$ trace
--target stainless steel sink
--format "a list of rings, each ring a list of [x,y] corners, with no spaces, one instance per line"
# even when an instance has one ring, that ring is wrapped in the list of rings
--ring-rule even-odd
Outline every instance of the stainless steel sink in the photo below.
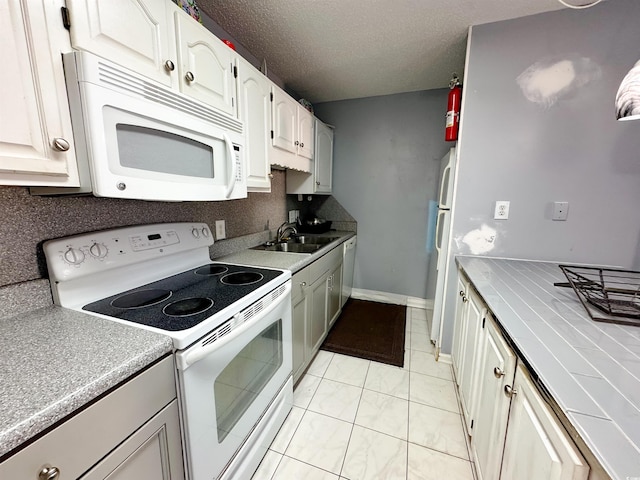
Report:
[[[322,248],[326,245],[340,238],[341,237],[321,237],[305,235],[302,235],[295,237],[286,242],[269,242],[251,248],[257,250],[274,251],[296,253],[311,254]]]
[[[296,253],[311,254],[323,247],[323,245],[318,244],[302,243],[298,243],[292,241],[286,242],[271,244],[262,244],[252,248],[258,250],[274,251]]]

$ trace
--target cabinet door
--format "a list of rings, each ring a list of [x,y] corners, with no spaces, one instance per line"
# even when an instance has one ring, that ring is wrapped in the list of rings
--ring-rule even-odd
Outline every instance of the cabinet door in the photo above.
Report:
[[[308,349],[306,340],[307,336],[307,326],[309,315],[309,301],[310,295],[303,295],[293,300],[292,311],[292,319],[293,365],[293,376],[294,384],[300,378],[305,368],[310,355]]]
[[[68,39],[59,15],[60,3],[22,0],[0,0],[0,39],[2,46],[3,67],[0,76],[1,81],[0,100],[3,112],[0,116],[0,184],[15,185],[26,185],[79,186],[79,181],[60,50],[68,48]]]
[[[129,479],[148,480],[160,479],[165,480],[179,480],[184,478],[177,400],[175,400],[166,407],[83,476],[81,480],[125,480]]]
[[[516,393],[513,397],[508,423],[508,429],[505,443],[504,454],[500,478],[506,480],[525,478],[529,480],[587,480],[589,467],[572,442],[565,431],[529,379],[523,367],[519,364],[513,386]]]
[[[332,175],[333,153],[333,129],[316,119],[315,122],[315,154],[314,158],[315,166],[314,170],[315,178],[315,193],[332,193]]]
[[[330,327],[334,324],[340,313],[341,309],[341,299],[342,277],[342,261],[331,270],[328,280],[327,307],[328,327]]]
[[[468,432],[472,435],[471,424],[473,417],[476,396],[478,356],[481,354],[481,345],[479,345],[480,335],[485,310],[479,296],[475,292],[470,286],[466,295],[467,305],[464,313],[465,333],[462,339],[461,347],[464,353],[460,367],[460,376],[461,380],[459,386],[463,414],[467,425]]]
[[[327,331],[327,290],[328,274],[323,274],[310,286],[311,296],[311,307],[308,337],[309,341],[308,344],[312,352],[316,351],[319,347],[323,340]]]
[[[230,115],[236,116],[234,67],[235,59],[234,52],[226,45],[182,10],[177,9],[174,13],[178,51],[178,56],[180,83],[180,92],[200,100]]]
[[[468,285],[465,279],[460,274],[458,278],[457,288],[458,294],[457,298],[454,322],[454,329],[452,349],[452,363],[455,375],[456,384],[460,385],[462,379],[461,376],[462,369],[461,368],[465,352],[462,347],[463,340],[466,334],[466,324],[464,320],[466,315],[467,305],[468,301],[466,297]]]
[[[476,406],[473,422],[473,435],[471,439],[471,447],[480,479],[489,480],[498,479],[499,475],[510,404],[510,398],[504,394],[504,386],[513,384],[516,362],[515,354],[505,342],[491,319],[488,316],[480,337],[482,354],[479,358],[477,371],[478,383]]]
[[[272,142],[273,146],[292,153],[297,153],[297,146],[296,144],[298,132],[297,117],[297,110],[298,104],[284,92],[277,88],[273,88],[272,117],[273,138]]]
[[[120,65],[167,85],[172,85],[172,71],[166,61],[175,62],[175,42],[170,24],[170,13],[165,2],[154,0],[67,0],[71,21],[71,40],[74,48],[90,51],[101,57],[111,60]]]
[[[245,60],[239,59],[238,103],[240,120],[244,123],[246,141],[244,151],[247,167],[247,187],[249,191],[269,192],[271,188],[270,173],[270,162],[268,154],[270,138],[271,122],[271,106],[270,102],[271,82],[260,72]]]
[[[297,108],[298,136],[297,140],[298,142],[298,147],[297,154],[309,159],[313,159],[314,147],[314,116],[300,104],[296,104]]]

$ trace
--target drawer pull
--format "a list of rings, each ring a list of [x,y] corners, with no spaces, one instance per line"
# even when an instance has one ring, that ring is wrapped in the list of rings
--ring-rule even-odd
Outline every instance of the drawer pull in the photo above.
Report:
[[[164,66],[167,71],[173,71],[175,68],[175,64],[170,60],[166,60]]]
[[[191,71],[187,71],[185,75],[185,79],[189,82],[193,82],[195,80],[195,76],[194,75]]]
[[[463,303],[467,303],[468,302],[468,298],[465,296],[463,296],[462,301]]]
[[[504,371],[500,368],[499,367],[495,367],[493,371],[494,372],[494,376],[499,379],[505,375]]]
[[[307,283],[303,281],[304,282],[300,282],[300,286],[303,287],[304,287],[308,284]]]
[[[462,289],[459,293],[459,294],[462,298],[464,296],[464,292]]]
[[[517,393],[518,392],[509,385],[505,385],[504,390],[506,396],[510,398],[511,398],[517,394]]]
[[[38,479],[41,480],[55,480],[59,478],[60,470],[56,467],[54,467],[47,465],[42,468],[42,469],[39,474]]]

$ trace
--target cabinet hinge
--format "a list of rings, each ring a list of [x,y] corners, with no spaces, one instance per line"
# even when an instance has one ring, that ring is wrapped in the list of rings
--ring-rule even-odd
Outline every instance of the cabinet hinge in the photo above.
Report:
[[[484,330],[485,326],[485,322],[486,318],[484,317],[483,316],[482,323],[482,327]]]
[[[237,66],[234,66],[233,69],[234,74],[234,78],[237,78],[238,77],[238,73]]]
[[[272,129],[270,132],[271,139],[274,139],[274,132]]]
[[[66,7],[61,7],[61,14],[63,25],[65,29],[70,30],[71,26],[68,8]]]
[[[273,102],[274,98],[273,92],[271,92],[270,95],[270,101]]]

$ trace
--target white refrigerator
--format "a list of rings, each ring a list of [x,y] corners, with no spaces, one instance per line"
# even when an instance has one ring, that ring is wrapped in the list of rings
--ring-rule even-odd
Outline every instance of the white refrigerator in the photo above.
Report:
[[[451,211],[453,196],[453,187],[456,159],[456,150],[453,146],[445,155],[441,161],[437,216],[435,234],[435,248],[437,256],[436,269],[436,283],[433,314],[430,337],[434,344],[439,348],[439,338],[445,297],[445,293],[449,240],[451,221]]]

